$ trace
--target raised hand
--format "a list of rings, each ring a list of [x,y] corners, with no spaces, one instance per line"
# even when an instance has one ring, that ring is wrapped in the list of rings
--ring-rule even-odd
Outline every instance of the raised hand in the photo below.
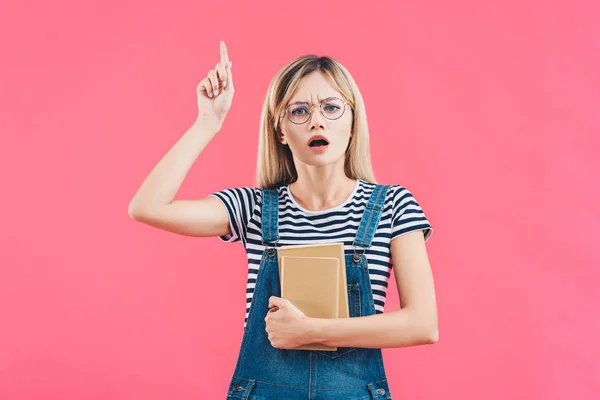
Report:
[[[216,64],[214,69],[210,70],[205,78],[197,85],[198,119],[209,120],[218,124],[222,124],[231,106],[234,93],[234,87],[231,70],[231,64],[225,43],[221,40],[220,45],[220,61]]]

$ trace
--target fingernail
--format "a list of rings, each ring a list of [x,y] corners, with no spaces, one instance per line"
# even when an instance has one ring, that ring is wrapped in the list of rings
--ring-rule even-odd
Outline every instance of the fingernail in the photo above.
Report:
[[[229,67],[232,68],[232,61],[229,62]]]
[[[213,98],[211,97],[213,97],[213,93],[209,93],[209,97]]]
[[[219,94],[219,90],[216,90],[214,93],[215,96]]]
[[[223,87],[224,89],[227,85],[227,83],[225,80],[223,83]]]

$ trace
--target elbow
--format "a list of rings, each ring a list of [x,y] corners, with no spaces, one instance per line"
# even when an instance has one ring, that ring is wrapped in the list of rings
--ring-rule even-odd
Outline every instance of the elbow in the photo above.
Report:
[[[424,315],[419,319],[422,321],[421,326],[422,337],[426,345],[427,344],[435,344],[439,341],[439,337],[438,320],[437,312],[435,309],[435,312]]]
[[[128,208],[128,214],[131,219],[138,221],[140,219],[142,214],[143,214],[141,206],[140,206],[132,201],[132,202],[129,203]]]
[[[437,323],[433,323],[435,324],[430,324],[423,328],[423,337],[425,344],[434,344],[438,342],[439,340],[439,332],[438,328]]]
[[[135,220],[137,219],[139,215],[139,211],[130,204],[128,207],[128,213],[129,217]]]
[[[425,344],[435,344],[439,341],[438,318],[437,319],[437,313],[431,315],[419,314],[413,315],[414,327],[414,336],[418,345]]]
[[[415,335],[419,345],[425,344],[436,344],[439,340],[439,332],[438,328],[437,319],[434,319],[429,321],[423,321],[419,324],[414,326],[416,327]]]
[[[435,329],[429,330],[427,336],[426,335],[427,344],[436,344],[439,340],[439,332],[437,328],[437,326]]]

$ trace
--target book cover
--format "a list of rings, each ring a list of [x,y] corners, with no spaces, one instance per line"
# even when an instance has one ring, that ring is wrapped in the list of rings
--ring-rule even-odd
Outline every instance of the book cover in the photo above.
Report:
[[[287,256],[310,257],[330,257],[337,258],[340,263],[339,302],[339,309],[338,318],[349,318],[349,310],[345,261],[344,252],[344,243],[325,243],[323,244],[315,244],[278,247],[278,254],[279,272],[281,278],[281,258]]]
[[[285,256],[281,259],[281,271],[280,276],[282,297],[290,301],[308,317],[334,319],[338,318],[339,308],[339,283],[340,267],[338,258],[328,257],[309,257]],[[293,348],[297,350],[329,350],[334,351],[338,348],[318,343],[312,343]]]

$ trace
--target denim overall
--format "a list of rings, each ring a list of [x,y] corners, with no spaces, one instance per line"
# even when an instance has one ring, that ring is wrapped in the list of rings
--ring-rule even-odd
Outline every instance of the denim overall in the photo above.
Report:
[[[278,228],[278,192],[274,189],[263,189],[262,222],[262,241],[266,247],[262,255],[251,305],[235,370],[227,394],[227,399],[262,400],[376,400],[391,399],[381,349],[377,348],[354,348],[338,347],[337,351],[298,350],[274,348],[269,341],[265,320],[270,296],[281,297],[276,243],[279,239]],[[364,253],[370,246],[380,219],[388,186],[377,185],[371,195],[361,220],[354,243],[354,254],[345,255],[348,297],[350,317],[374,315],[375,311],[367,260]]]

